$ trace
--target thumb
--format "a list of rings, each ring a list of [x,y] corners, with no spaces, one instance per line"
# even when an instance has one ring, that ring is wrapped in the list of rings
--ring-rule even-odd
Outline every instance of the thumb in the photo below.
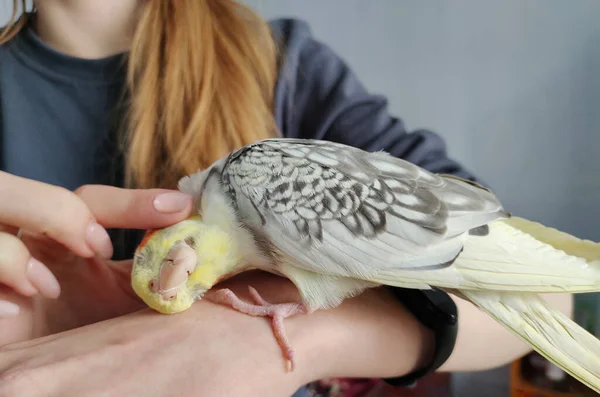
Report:
[[[101,185],[85,185],[74,191],[87,205],[98,223],[107,228],[138,229],[149,229],[165,227],[186,219],[192,212],[192,196],[175,190],[157,189],[127,189]]]

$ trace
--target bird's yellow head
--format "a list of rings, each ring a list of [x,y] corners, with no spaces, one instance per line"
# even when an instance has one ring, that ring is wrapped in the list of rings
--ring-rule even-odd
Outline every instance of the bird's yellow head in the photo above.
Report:
[[[186,310],[208,290],[228,273],[236,265],[236,258],[232,257],[231,241],[230,236],[217,227],[206,225],[198,215],[166,228],[149,230],[135,252],[131,283],[136,294],[150,307],[159,312],[170,314]]]

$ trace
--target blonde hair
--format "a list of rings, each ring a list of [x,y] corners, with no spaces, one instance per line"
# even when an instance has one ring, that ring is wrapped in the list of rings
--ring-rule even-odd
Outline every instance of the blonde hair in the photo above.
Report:
[[[140,16],[128,57],[127,86],[129,100],[124,135],[127,185],[143,188],[156,187],[174,188],[180,177],[206,167],[232,150],[275,134],[275,125],[272,111],[274,88],[277,77],[277,49],[268,24],[250,8],[232,0],[147,0]],[[0,44],[9,40],[27,23],[28,13],[17,19],[19,3],[25,11],[26,0],[13,0],[13,13],[10,24],[0,33]]]

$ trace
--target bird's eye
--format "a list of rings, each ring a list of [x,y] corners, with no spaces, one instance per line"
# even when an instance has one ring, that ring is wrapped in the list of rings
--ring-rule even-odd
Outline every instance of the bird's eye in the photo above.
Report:
[[[154,292],[155,290],[156,285],[154,281],[155,280],[150,280],[148,284],[148,288],[152,291]]]
[[[186,237],[184,241],[187,245],[194,249],[196,248],[196,240],[192,237]]]
[[[143,262],[145,262],[145,257],[141,252],[137,252],[134,256],[134,263],[139,264]]]

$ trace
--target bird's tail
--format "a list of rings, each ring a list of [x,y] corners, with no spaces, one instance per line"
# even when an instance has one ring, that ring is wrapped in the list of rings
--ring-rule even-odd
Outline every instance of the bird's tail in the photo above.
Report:
[[[502,292],[463,290],[456,294],[467,299],[507,328],[549,360],[578,380],[600,394],[600,341],[559,311],[553,309],[540,297],[535,294],[519,294],[512,292]]]
[[[376,275],[371,281],[389,285],[403,286],[418,282],[434,287],[467,290],[490,290],[547,293],[558,292],[579,293],[600,291],[600,244],[587,240],[583,240],[549,227],[517,217],[490,222],[487,234],[477,233],[466,237],[463,250],[454,261],[452,266],[437,270],[401,269],[387,270]]]
[[[442,288],[465,298],[487,313],[533,347],[538,352],[580,381],[600,394],[600,341],[560,312],[549,307],[536,293],[579,293],[600,291],[600,244],[577,238],[568,234],[522,218],[513,217],[489,223],[487,233],[479,232],[466,236],[463,250],[450,266],[436,270],[394,269],[379,273],[371,281],[403,288],[419,281],[428,286]]]
[[[462,252],[455,261],[454,266],[460,275],[461,289],[509,290],[523,292],[538,292],[542,293],[559,292],[579,293],[600,291],[600,244],[578,238],[550,227],[518,217],[512,217],[490,223],[488,236],[469,236]]]

